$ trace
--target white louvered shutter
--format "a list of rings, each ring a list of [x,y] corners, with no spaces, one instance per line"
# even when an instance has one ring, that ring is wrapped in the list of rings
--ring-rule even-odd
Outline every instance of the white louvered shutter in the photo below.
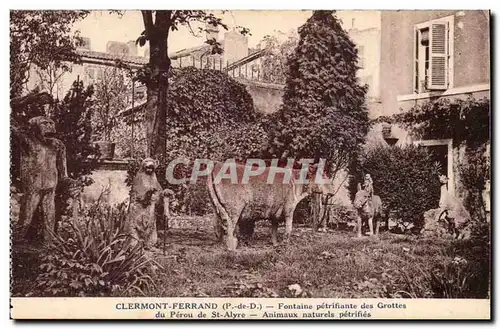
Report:
[[[427,88],[431,90],[446,90],[448,86],[448,60],[449,56],[448,28],[448,22],[432,22],[430,26],[429,68]]]

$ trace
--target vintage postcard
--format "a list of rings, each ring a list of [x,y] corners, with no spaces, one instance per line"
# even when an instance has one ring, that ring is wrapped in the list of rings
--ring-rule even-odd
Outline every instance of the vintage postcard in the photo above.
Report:
[[[105,10],[10,10],[10,155],[11,319],[31,319],[300,320],[405,319],[491,319],[490,132],[490,10]]]

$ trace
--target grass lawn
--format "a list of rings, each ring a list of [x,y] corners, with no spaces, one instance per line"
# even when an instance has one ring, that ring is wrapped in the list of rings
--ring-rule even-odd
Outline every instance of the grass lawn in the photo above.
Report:
[[[489,246],[487,242],[478,244],[477,240],[457,241],[452,239],[394,234],[385,232],[378,236],[357,238],[354,232],[339,230],[313,233],[309,227],[295,225],[289,245],[276,247],[271,246],[270,227],[266,221],[258,223],[252,240],[245,244],[241,242],[236,252],[228,252],[223,244],[216,242],[209,218],[189,218],[181,221],[166,233],[166,256],[161,251],[151,255],[158,265],[153,276],[153,283],[137,289],[112,293],[116,296],[180,297],[185,296],[212,297],[304,297],[345,298],[394,297],[413,298],[489,298]],[[39,265],[36,248],[24,248],[14,245],[12,251],[13,262],[11,291],[13,296],[31,296]],[[162,248],[162,231],[158,248]],[[284,228],[280,226],[279,233],[283,234]]]
[[[156,284],[143,291],[146,296],[275,297],[324,297],[335,298],[378,297],[436,297],[436,289],[449,289],[448,294],[479,296],[486,291],[478,282],[481,271],[470,273],[464,269],[478,257],[465,243],[442,238],[427,238],[383,233],[379,236],[357,238],[353,232],[337,231],[314,234],[310,228],[295,226],[290,244],[274,248],[270,243],[270,226],[263,223],[257,226],[253,239],[246,244],[240,244],[236,252],[231,253],[226,250],[224,245],[216,242],[210,224],[172,229],[167,233],[167,256],[158,255],[154,258],[164,267],[157,269]],[[451,279],[458,283],[465,278],[467,287],[462,287],[457,284],[445,282]],[[291,291],[288,286],[298,284],[302,292]],[[474,286],[475,292],[471,292],[469,285]],[[283,233],[284,228],[280,227],[279,233]],[[445,287],[432,287],[441,284]]]

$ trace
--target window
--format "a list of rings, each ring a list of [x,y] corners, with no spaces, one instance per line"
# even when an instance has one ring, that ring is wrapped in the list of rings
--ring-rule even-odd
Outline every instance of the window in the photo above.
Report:
[[[414,39],[414,80],[413,84],[415,93],[423,93],[436,90],[445,90],[452,86],[453,72],[452,70],[453,66],[452,58],[453,52],[453,16],[443,18],[426,22],[415,26]]]
[[[86,68],[85,66],[85,71],[87,80],[89,84],[93,84],[95,81],[95,69],[92,67],[87,66]]]
[[[358,64],[360,68],[364,68],[364,46],[358,46]]]

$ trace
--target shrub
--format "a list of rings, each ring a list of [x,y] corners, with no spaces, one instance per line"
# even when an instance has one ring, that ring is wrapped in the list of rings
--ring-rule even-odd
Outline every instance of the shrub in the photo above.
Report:
[[[476,148],[468,148],[467,153],[460,161],[458,166],[459,180],[462,185],[463,183],[463,197],[464,205],[471,215],[472,218],[481,222],[486,222],[486,212],[483,195],[483,191],[485,187],[486,181],[490,179],[490,160],[486,153],[486,147],[484,145]]]
[[[457,240],[453,241],[446,252],[454,258],[445,262],[434,264],[428,268],[419,267],[419,270],[414,273],[410,273],[404,269],[400,269],[401,277],[405,287],[399,294],[402,298],[489,298],[491,293],[491,286],[490,267],[491,269],[490,238],[489,226],[487,223],[473,222],[472,229],[471,239],[467,240]]]
[[[57,233],[53,233],[53,239],[46,247],[45,251],[41,258],[40,273],[36,280],[36,290],[38,295],[47,296],[100,296],[112,294],[124,294],[128,291],[135,290],[142,293],[142,289],[154,284],[150,274],[153,269],[153,262],[143,253],[142,246],[127,247],[124,226],[127,211],[124,203],[115,208],[102,208],[98,202],[89,208],[83,216],[69,219],[60,223],[60,227]]]
[[[486,219],[482,194],[485,186],[485,182],[490,176],[490,154],[486,152],[490,139],[491,130],[490,100],[486,98],[478,99],[471,96],[464,99],[455,99],[441,98],[418,105],[407,111],[395,114],[391,117],[381,117],[377,120],[392,122],[401,125],[419,138],[432,139],[439,139],[452,138],[454,145],[465,152],[460,157],[458,168],[458,180],[463,186],[464,193],[463,197],[465,206],[474,220],[485,221]]]
[[[299,39],[297,46],[288,58],[288,67],[282,107],[271,115],[268,129],[273,152],[276,157],[281,157],[285,154],[297,158],[327,159],[326,173],[333,178],[344,170],[365,139],[369,126],[368,111],[366,105],[367,86],[361,84],[357,76],[358,66],[358,56],[356,47],[342,26],[334,11],[326,10],[318,10],[298,29]]]
[[[351,177],[349,187],[352,199],[356,192],[357,184],[362,182],[363,175],[367,173],[371,174],[374,184],[374,193],[380,196],[382,201],[400,224],[412,223],[419,232],[424,223],[424,214],[427,210],[437,208],[439,203],[440,192],[439,173],[439,165],[433,162],[432,158],[426,149],[410,145],[405,147],[396,147],[378,146],[363,153],[351,166]]]
[[[85,185],[90,185],[92,182],[89,176],[96,167],[99,154],[98,150],[93,144],[91,139],[92,135],[92,128],[91,115],[94,104],[92,99],[94,92],[92,86],[85,88],[82,81],[76,80],[73,84],[71,88],[65,96],[63,100],[57,103],[55,107],[54,112],[51,116],[55,123],[57,135],[63,142],[66,147],[66,151],[68,174],[71,178],[80,180]]]

